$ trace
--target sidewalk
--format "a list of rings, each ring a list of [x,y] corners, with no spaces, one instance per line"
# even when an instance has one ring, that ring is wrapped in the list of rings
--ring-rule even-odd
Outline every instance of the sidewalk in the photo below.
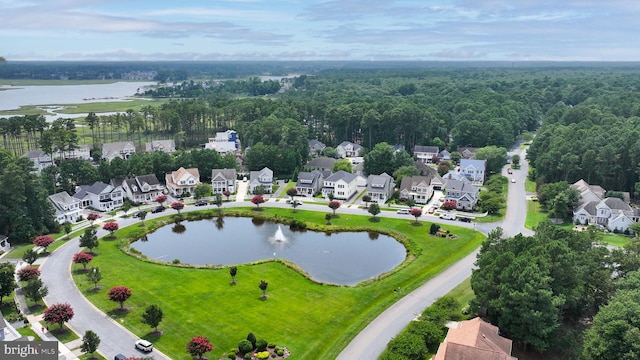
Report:
[[[31,326],[31,329],[44,341],[58,341],[58,354],[60,359],[64,355],[64,359],[73,360],[77,360],[79,355],[81,354],[79,347],[80,347],[82,343],[82,339],[78,339],[65,344],[62,343],[51,333],[48,330],[42,331],[42,325],[40,325],[40,321],[42,321],[43,315],[28,315],[26,316]],[[70,350],[72,349],[77,349],[74,351]]]

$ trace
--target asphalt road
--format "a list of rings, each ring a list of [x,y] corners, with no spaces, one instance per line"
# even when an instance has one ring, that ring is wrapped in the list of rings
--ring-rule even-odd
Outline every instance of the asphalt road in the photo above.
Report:
[[[101,338],[99,352],[109,359],[120,353],[129,356],[143,356],[141,352],[135,350],[133,345],[137,337],[87,301],[76,287],[70,274],[73,255],[80,250],[79,239],[75,238],[69,241],[47,257],[46,261],[41,265],[43,282],[48,286],[49,294],[44,298],[47,304],[67,302],[74,308],[75,316],[68,324],[76,333],[83,335],[88,329],[96,332]],[[371,322],[343,351],[337,358],[343,360],[376,358],[381,354],[389,340],[399,333],[410,321],[438,298],[444,295],[471,275],[471,270],[477,254],[477,250],[472,253],[400,300]],[[522,169],[514,171],[512,177],[516,178],[516,183],[510,183],[507,205],[507,214],[503,222],[489,224],[456,222],[456,226],[474,228],[485,233],[498,226],[503,226],[505,235],[511,236],[521,232],[530,235],[531,231],[524,229],[524,221],[526,214],[524,182],[528,169],[523,154]],[[332,212],[326,205],[304,204],[298,208],[324,212]],[[342,215],[351,214],[365,215],[366,211],[359,209],[342,208],[337,211]],[[442,220],[434,216],[424,215],[419,220],[439,223],[450,224],[450,220]],[[118,222],[121,228],[136,223],[138,219],[128,218],[118,218]],[[398,218],[413,218],[393,212],[383,211],[378,216]],[[289,203],[267,202],[261,206],[280,207],[290,207]],[[225,203],[223,207],[244,206],[254,206],[249,202]],[[157,359],[170,359],[156,349],[151,354]],[[166,215],[174,210],[167,209],[165,213],[155,214],[148,213],[147,219]],[[183,212],[203,209],[192,206],[186,206]],[[98,236],[106,235],[105,231],[98,229]],[[208,208],[216,206],[207,205]],[[518,150],[514,153],[522,153]]]

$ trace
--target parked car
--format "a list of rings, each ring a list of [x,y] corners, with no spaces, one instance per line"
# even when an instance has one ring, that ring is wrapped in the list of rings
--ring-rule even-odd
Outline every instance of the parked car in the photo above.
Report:
[[[444,212],[446,213],[442,213],[439,217],[441,219],[451,220],[455,220],[456,218],[456,214],[454,213]]]
[[[397,214],[410,214],[410,210],[408,209],[399,209],[398,211],[397,209]]]
[[[433,214],[436,210],[436,207],[431,207],[428,211],[429,214]]]
[[[137,218],[140,217],[140,212],[142,211],[137,211],[133,213],[132,216],[133,218]]]
[[[195,206],[204,206],[208,204],[208,201],[203,199],[200,199],[195,202]]]
[[[471,218],[467,217],[462,217],[458,219],[459,221],[469,223],[471,222]]]
[[[516,179],[514,178],[512,178],[511,181],[512,183],[516,183]]]
[[[121,354],[117,354],[114,358],[114,360],[125,360],[127,357],[125,355]]]
[[[153,211],[150,212],[155,213],[159,213],[164,211],[165,210],[164,206],[158,206],[151,210]]]
[[[509,174],[513,174],[513,170],[510,168],[509,167],[507,171],[508,173]]]
[[[135,342],[135,348],[145,352],[150,352],[153,350],[153,346],[152,343],[148,341],[143,339],[140,339]]]

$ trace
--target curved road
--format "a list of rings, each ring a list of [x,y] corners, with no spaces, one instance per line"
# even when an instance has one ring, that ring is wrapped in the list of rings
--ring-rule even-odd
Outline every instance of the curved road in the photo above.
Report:
[[[41,266],[43,283],[48,286],[49,294],[44,298],[47,304],[67,302],[74,308],[76,316],[67,324],[79,335],[90,329],[95,332],[102,338],[98,351],[108,359],[113,358],[116,354],[121,353],[127,356],[143,354],[133,348],[133,343],[139,338],[88,302],[76,287],[71,276],[71,267],[73,255],[80,250],[79,239],[75,238],[69,241],[48,256]],[[471,275],[471,270],[477,254],[477,250],[472,253],[397,302],[381,314],[358,335],[352,341],[337,358],[343,360],[370,358],[376,358],[381,354],[389,340],[399,333],[410,321],[438,298],[444,295]],[[522,169],[514,171],[510,178],[515,178],[518,182],[509,184],[506,218],[503,222],[490,224],[480,224],[456,223],[457,226],[473,227],[485,233],[498,226],[502,226],[507,237],[521,232],[527,234],[533,233],[523,227],[526,214],[526,207],[524,181],[528,170],[523,151],[516,150],[521,156]],[[304,208],[316,211],[331,212],[326,206],[320,205],[305,204]],[[136,223],[138,219],[128,218],[119,218],[118,222],[121,228]],[[421,220],[440,223],[451,223],[429,215]],[[363,215],[362,210],[343,208],[340,213],[356,214]],[[249,202],[226,203],[224,207],[243,206],[254,206]],[[262,206],[290,207],[287,203],[267,202]],[[155,348],[152,354],[156,359],[170,359]],[[379,216],[406,218],[406,216],[383,211]],[[166,215],[148,213],[147,219]],[[187,206],[183,211],[200,210],[193,206]],[[98,236],[102,237],[108,233],[98,228]]]

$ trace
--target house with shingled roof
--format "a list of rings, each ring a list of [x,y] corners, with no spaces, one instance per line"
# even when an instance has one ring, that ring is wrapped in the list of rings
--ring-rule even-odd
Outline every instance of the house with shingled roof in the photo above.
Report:
[[[79,200],[82,208],[90,207],[98,211],[108,212],[116,209],[122,206],[124,198],[122,188],[119,186],[115,186],[101,182],[96,182],[91,185],[83,185],[76,187],[76,191],[73,196],[74,198]]]
[[[483,185],[485,180],[486,174],[486,160],[464,159],[460,159],[459,171],[470,180],[473,184],[478,185]]]
[[[383,204],[391,198],[395,185],[392,177],[385,173],[378,175],[369,175],[367,179],[366,192],[370,197],[372,202],[375,202],[379,204]]]
[[[517,360],[516,357],[511,356],[512,348],[512,340],[500,336],[499,332],[499,328],[477,317],[473,319],[449,324],[449,329],[444,341],[440,345],[436,354],[432,358],[432,360]]]
[[[273,180],[273,171],[267,167],[265,167],[259,171],[251,171],[249,181],[249,189],[250,193],[254,194],[256,187],[262,187],[265,194],[271,194],[272,190]]]
[[[434,158],[437,158],[440,152],[439,148],[436,146],[429,146],[415,145],[413,153],[415,159],[420,162],[425,163],[433,163]]]
[[[325,157],[318,157],[310,160],[304,167],[306,171],[320,170],[321,171],[332,171],[334,165],[337,160],[333,158]]]
[[[427,204],[433,195],[434,189],[431,183],[432,178],[428,176],[406,176],[402,178],[399,193],[399,197],[404,200],[411,199],[417,204]]]
[[[619,198],[613,197],[605,197],[606,191],[601,187],[597,185],[591,185],[582,179],[569,186],[573,189],[579,192],[581,197],[579,205],[573,210],[573,222],[585,225],[591,225],[600,226],[611,231],[625,232],[630,231],[629,225],[640,221],[640,209],[631,207],[628,203]]]
[[[329,198],[332,193],[334,199],[347,200],[353,196],[357,191],[357,175],[341,170],[324,179],[323,183],[322,194],[324,198]]]
[[[21,156],[27,158],[32,161],[35,169],[35,172],[39,174],[43,170],[47,167],[55,165],[50,155],[41,150],[37,150],[33,151],[30,151]]]
[[[50,195],[49,194],[48,199],[52,204],[55,211],[56,221],[60,224],[76,222],[78,218],[80,218],[82,214],[82,209],[80,200],[71,196],[65,191],[54,194]]]
[[[298,175],[298,179],[294,188],[296,189],[298,196],[312,197],[321,190],[323,186],[323,182],[324,178],[322,172],[318,170],[314,170],[310,172],[300,172]]]
[[[173,197],[181,197],[193,194],[195,188],[200,182],[199,170],[196,168],[192,168],[186,169],[181,167],[177,170],[166,174],[165,177],[166,188]]]
[[[322,153],[326,147],[326,145],[318,140],[316,139],[311,139],[313,140],[309,140],[309,146],[310,154],[314,157],[316,157],[322,154]]]
[[[156,198],[163,193],[164,188],[157,178],[155,174],[150,174],[146,175],[138,176],[132,179],[124,179],[121,184],[123,190],[127,198],[134,203],[149,203],[154,202],[155,198]],[[114,185],[113,181],[111,185]]]
[[[364,148],[361,145],[353,143],[349,141],[344,141],[336,147],[336,150],[341,158],[349,158],[358,157],[359,155],[360,150]]]
[[[212,169],[211,181],[213,194],[222,194],[225,190],[232,194],[236,192],[237,173],[236,169]]]
[[[150,142],[145,143],[145,152],[159,152],[172,153],[176,151],[175,140],[171,139],[166,140],[153,140]]]
[[[111,143],[104,143],[102,146],[102,158],[109,162],[116,158],[128,159],[130,155],[134,154],[136,151],[135,145],[131,142],[115,142]]]
[[[457,210],[472,210],[477,203],[479,194],[479,189],[475,186],[465,177],[461,177],[460,180],[450,179],[445,179],[445,201],[455,201]]]

